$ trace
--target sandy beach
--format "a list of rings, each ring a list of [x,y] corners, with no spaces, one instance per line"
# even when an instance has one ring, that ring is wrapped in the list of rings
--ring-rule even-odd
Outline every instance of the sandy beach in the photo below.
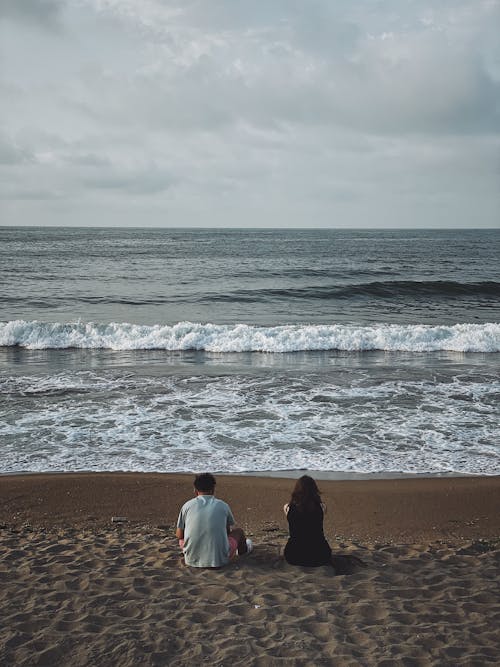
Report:
[[[350,576],[336,576],[333,568],[295,568],[285,563],[281,555],[288,534],[281,508],[294,482],[288,479],[233,476],[218,476],[217,495],[230,503],[238,522],[254,540],[255,551],[217,572],[182,567],[173,531],[179,507],[192,494],[192,475],[80,474],[8,476],[0,477],[0,665],[191,665],[199,661],[213,665],[474,665],[499,664],[500,586],[500,478],[437,478],[319,482],[327,506],[326,533],[335,553],[352,553],[366,561],[367,567]],[[114,516],[127,521],[112,522]]]

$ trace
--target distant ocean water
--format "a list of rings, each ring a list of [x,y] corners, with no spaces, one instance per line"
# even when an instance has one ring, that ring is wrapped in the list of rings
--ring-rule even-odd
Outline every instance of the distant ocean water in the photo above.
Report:
[[[500,230],[166,230],[138,229],[0,228],[0,472],[83,470],[125,470],[247,472],[305,469],[349,473],[417,473],[500,474]]]

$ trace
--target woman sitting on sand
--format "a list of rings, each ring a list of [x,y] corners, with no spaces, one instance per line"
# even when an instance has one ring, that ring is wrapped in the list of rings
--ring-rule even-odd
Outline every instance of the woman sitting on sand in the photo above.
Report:
[[[323,528],[323,519],[326,508],[321,501],[320,493],[315,481],[307,474],[298,479],[291,496],[290,502],[283,507],[288,520],[290,537],[285,547],[284,556],[288,564],[314,567],[332,564],[332,556],[331,549],[325,538]]]

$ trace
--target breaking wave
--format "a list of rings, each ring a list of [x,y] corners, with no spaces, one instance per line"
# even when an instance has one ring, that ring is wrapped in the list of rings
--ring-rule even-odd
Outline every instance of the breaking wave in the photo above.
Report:
[[[17,346],[30,349],[59,349],[70,348],[124,350],[161,350],[170,351],[193,350],[224,353],[239,352],[267,352],[274,353],[335,350],[356,352],[373,350],[415,352],[445,351],[495,353],[500,351],[500,323],[472,324],[466,323],[447,326],[378,324],[370,326],[342,325],[290,325],[263,327],[242,324],[224,325],[181,322],[174,325],[155,325],[151,326],[126,323],[111,323],[107,324],[90,322],[48,323],[33,321],[16,320],[0,323],[0,346],[8,347]]]

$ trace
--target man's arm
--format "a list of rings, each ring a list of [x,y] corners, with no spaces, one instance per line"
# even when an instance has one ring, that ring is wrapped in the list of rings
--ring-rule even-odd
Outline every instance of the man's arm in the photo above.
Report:
[[[231,510],[228,505],[227,508],[227,515],[226,524],[227,534],[229,535],[232,529],[235,524],[236,523],[233,515]]]
[[[176,538],[180,540],[184,539],[184,534],[185,522],[184,511],[183,513],[184,506],[183,506],[180,511],[177,522],[176,529]]]

